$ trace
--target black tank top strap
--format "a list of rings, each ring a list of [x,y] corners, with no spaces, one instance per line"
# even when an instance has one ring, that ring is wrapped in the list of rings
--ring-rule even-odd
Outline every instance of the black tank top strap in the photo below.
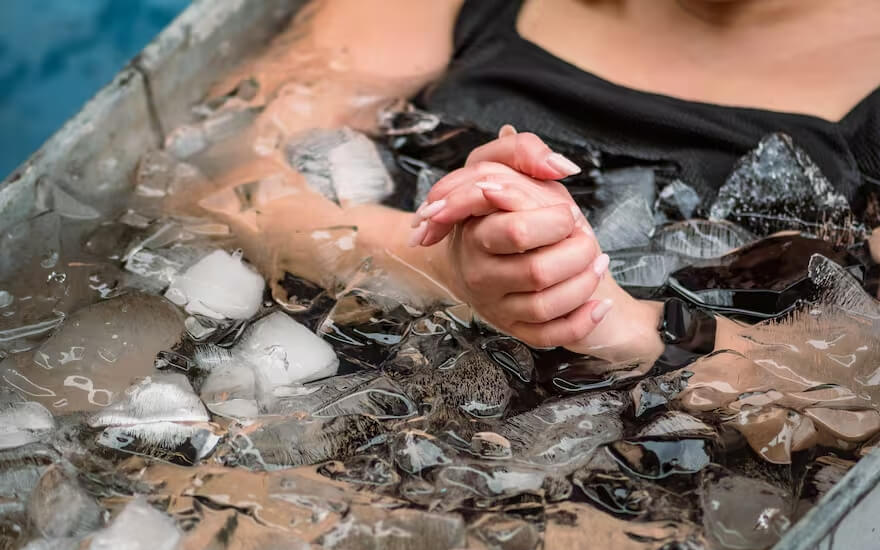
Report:
[[[459,57],[462,53],[486,42],[514,36],[519,13],[524,0],[465,0],[459,12],[454,31],[454,40],[455,58]]]

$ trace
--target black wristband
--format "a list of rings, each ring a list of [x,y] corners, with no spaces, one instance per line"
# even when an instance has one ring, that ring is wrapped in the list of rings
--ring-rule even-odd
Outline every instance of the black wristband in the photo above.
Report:
[[[663,353],[657,360],[652,370],[652,375],[660,374],[681,368],[689,364],[701,356],[709,354],[714,350],[716,326],[715,317],[707,311],[689,304],[678,298],[670,298],[664,303],[663,312],[658,329],[659,335],[665,346]]]

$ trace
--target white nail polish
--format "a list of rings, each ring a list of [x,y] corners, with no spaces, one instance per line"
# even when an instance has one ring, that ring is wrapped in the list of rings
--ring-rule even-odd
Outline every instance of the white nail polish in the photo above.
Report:
[[[594,260],[592,268],[595,274],[600,277],[604,275],[608,268],[610,264],[610,257],[606,254],[603,253]]]
[[[413,248],[419,245],[425,237],[427,233],[428,227],[428,223],[426,219],[420,223],[411,233],[407,243],[409,247]]]
[[[421,214],[422,218],[429,218],[435,215],[441,211],[445,207],[447,202],[445,199],[442,199],[437,201],[430,204],[424,208]]]
[[[493,182],[483,181],[475,183],[475,186],[481,189],[491,191],[499,191],[503,190],[503,186],[497,183]]]
[[[560,154],[556,153],[552,153],[546,157],[546,163],[555,170],[567,176],[577,174],[581,172],[581,169],[574,162]]]
[[[601,322],[605,317],[612,307],[613,303],[611,299],[603,299],[598,305],[594,307],[591,313],[591,318],[593,322],[597,324]]]

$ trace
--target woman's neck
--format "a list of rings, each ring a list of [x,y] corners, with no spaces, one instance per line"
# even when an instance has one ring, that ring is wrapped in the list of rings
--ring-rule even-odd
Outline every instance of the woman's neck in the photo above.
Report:
[[[876,24],[875,2],[831,0],[526,0],[517,24],[520,34],[553,54],[589,72],[628,87],[700,102],[807,114],[837,121],[880,84],[880,76],[873,68],[880,65],[880,28]]]

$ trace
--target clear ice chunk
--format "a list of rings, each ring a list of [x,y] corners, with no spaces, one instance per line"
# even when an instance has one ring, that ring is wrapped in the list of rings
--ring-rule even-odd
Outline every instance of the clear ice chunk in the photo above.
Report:
[[[663,223],[670,220],[687,220],[693,218],[701,202],[701,198],[693,188],[689,185],[680,180],[675,180],[663,188],[659,193],[654,205],[655,215],[661,218],[658,222]]]
[[[11,449],[42,440],[47,434],[54,430],[55,426],[54,418],[50,411],[38,403],[32,402],[15,402],[6,404],[0,404],[0,450]]]
[[[745,245],[755,238],[746,230],[728,222],[716,222],[704,220],[688,220],[663,227],[653,236],[653,242],[663,250],[692,258],[707,259],[720,257],[735,249]]]
[[[283,312],[274,312],[256,322],[247,331],[236,349],[248,357],[258,370],[262,369],[264,373],[273,383],[288,384],[307,382],[331,376],[337,372],[339,361],[332,347],[325,341]],[[277,361],[266,361],[270,355],[283,359],[283,366]]]
[[[45,471],[28,499],[28,515],[31,523],[42,536],[49,538],[62,538],[82,536],[100,527],[102,523],[102,510],[96,501],[78,481],[75,473],[66,471],[66,466],[60,463],[51,466]]]
[[[214,424],[189,422],[184,423],[159,421],[125,426],[110,426],[101,431],[97,439],[99,445],[125,453],[149,457],[177,465],[192,466],[212,453],[219,442],[222,435]]]
[[[764,137],[755,150],[740,159],[733,171],[719,191],[716,199],[710,209],[710,218],[716,220],[730,220],[740,224],[757,235],[764,236],[781,230],[794,229],[817,233],[831,229],[849,229],[848,219],[851,214],[847,199],[835,189],[805,152],[794,144],[788,135],[776,133]]]
[[[394,183],[387,171],[376,147],[368,137],[347,127],[336,129],[318,129],[309,131],[292,139],[287,145],[286,149],[290,165],[304,175],[311,188],[338,203],[364,203],[381,202],[394,191]]]
[[[245,365],[229,365],[219,365],[212,369],[202,385],[200,395],[206,406],[211,412],[220,416],[237,419],[253,418],[260,414],[260,407],[257,401],[255,375],[253,369]]]
[[[261,305],[265,283],[262,277],[254,270],[243,263],[241,257],[231,255],[223,250],[216,250],[192,266],[179,276],[174,277],[164,296],[171,301],[184,307],[189,314],[201,314],[214,319],[246,319],[252,317],[258,310]]]
[[[92,538],[89,550],[176,550],[182,535],[171,518],[163,514],[148,504],[142,496],[129,502],[113,521],[109,527],[100,531]]]
[[[416,192],[414,200],[415,205],[420,205],[425,201],[432,187],[447,174],[447,172],[433,167],[425,166],[419,170],[416,180]]]
[[[598,214],[596,223],[594,225],[596,235],[602,250],[607,251],[644,247],[649,244],[654,231],[653,213],[647,200],[643,195],[633,194],[613,204]]]
[[[511,442],[513,457],[522,462],[545,467],[552,467],[554,472],[561,473],[573,471],[584,464],[600,446],[618,440],[623,434],[623,424],[619,416],[630,403],[625,395],[617,392],[606,392],[596,394],[576,396],[542,405],[535,409],[507,419],[496,431]]]
[[[250,422],[246,426],[230,429],[230,441],[238,464],[251,469],[262,470],[275,470],[287,467],[314,464],[332,459],[341,460],[363,452],[377,437],[385,433],[385,429],[378,420],[362,415],[348,415],[320,419],[302,418],[299,414],[289,417],[269,416]]]
[[[645,287],[654,288],[663,286],[669,277],[680,265],[680,259],[672,254],[661,254],[645,252],[619,252],[611,254],[611,261],[609,267],[610,272],[615,281],[623,287]]]
[[[0,362],[0,383],[45,406],[56,414],[98,410],[111,404],[135,380],[153,374],[155,358],[160,351],[171,349],[179,342],[184,332],[183,317],[175,306],[159,296],[131,293],[95,303],[71,314],[55,333],[31,355],[16,362]]]
[[[153,422],[208,422],[210,418],[202,402],[194,392],[186,376],[178,373],[157,373],[145,378],[141,381],[125,390],[120,399],[89,417],[88,424],[92,427],[145,424]]]
[[[726,472],[717,474],[713,472],[704,476],[700,494],[703,513],[703,525],[708,536],[715,540],[719,548],[726,550],[737,550],[745,548],[768,548],[775,544],[792,523],[792,496],[781,489],[764,481]]]
[[[381,420],[398,419],[408,418],[416,415],[418,411],[414,402],[392,381],[384,376],[372,381],[365,386],[336,400],[317,410],[313,414],[315,418],[340,416],[346,414],[366,414]]]

